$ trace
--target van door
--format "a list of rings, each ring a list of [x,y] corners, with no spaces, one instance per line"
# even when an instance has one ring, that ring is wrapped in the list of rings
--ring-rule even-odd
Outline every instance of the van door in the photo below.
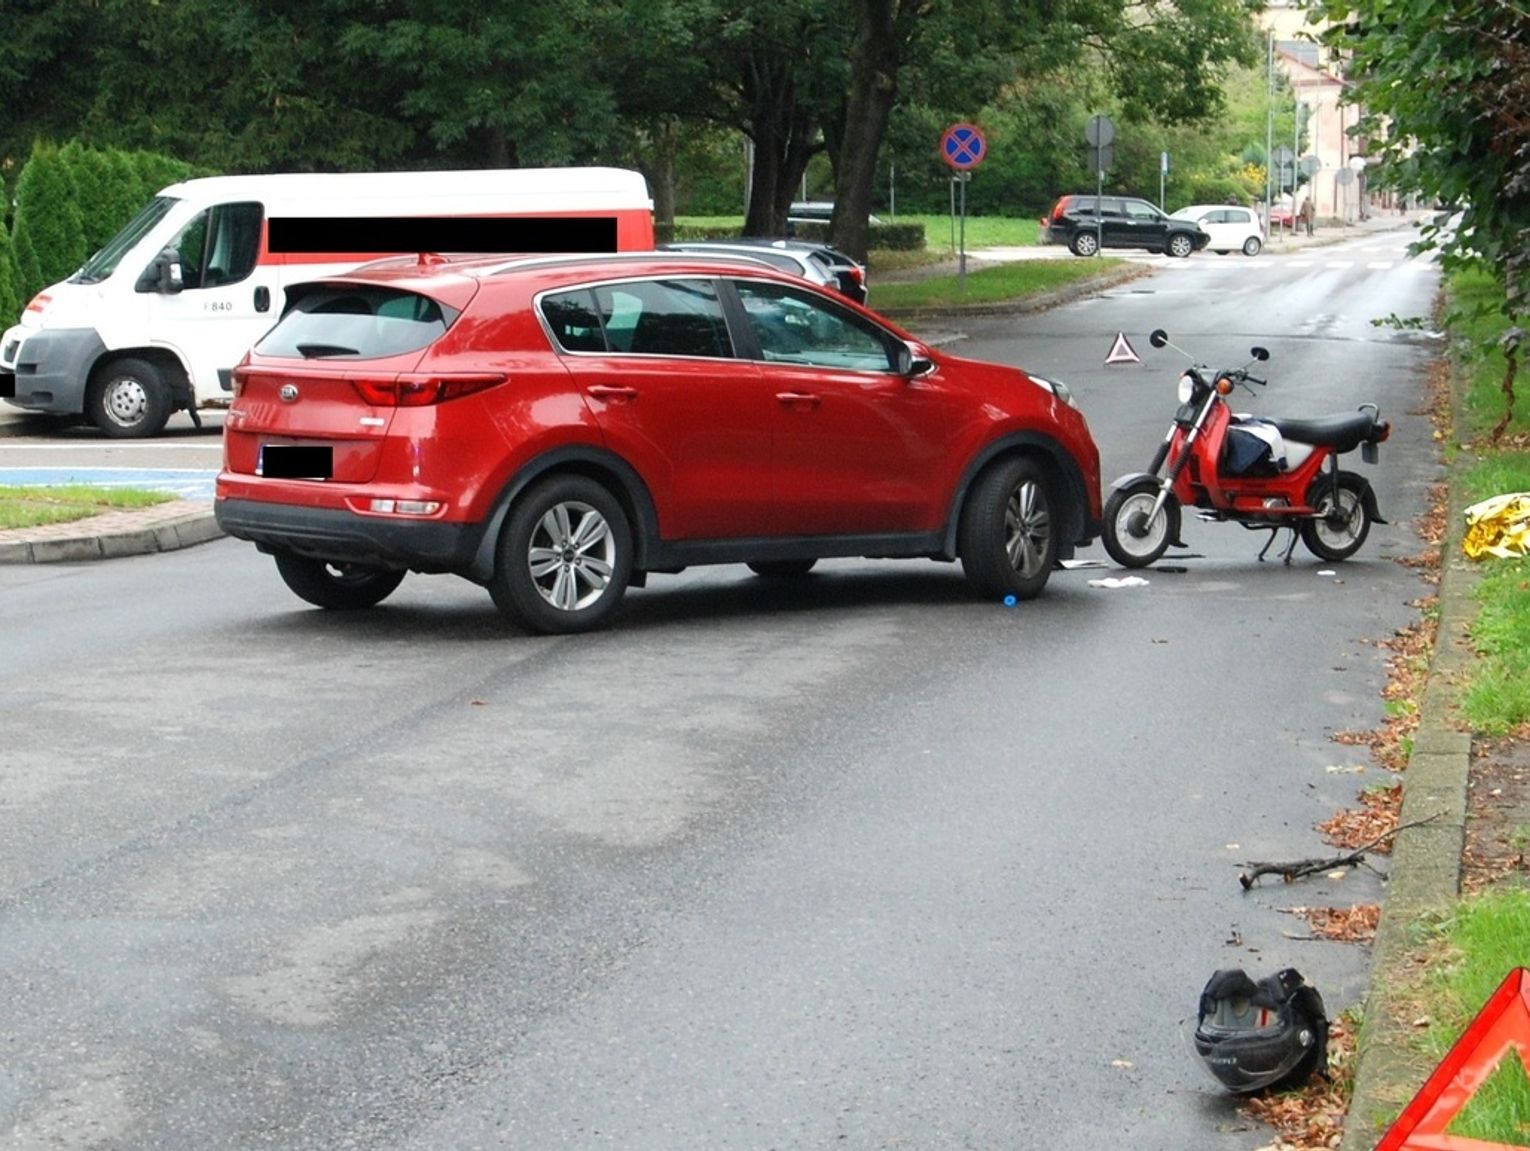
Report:
[[[258,201],[215,205],[194,216],[169,243],[179,253],[183,286],[179,292],[164,292],[157,286],[143,285],[154,294],[151,306],[150,342],[176,350],[187,367],[197,399],[205,401],[230,392],[232,368],[277,319],[279,297],[275,267],[259,263],[264,212]]]

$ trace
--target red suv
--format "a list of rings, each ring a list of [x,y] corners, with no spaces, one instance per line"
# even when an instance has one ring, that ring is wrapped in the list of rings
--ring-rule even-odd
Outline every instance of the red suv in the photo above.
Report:
[[[1065,387],[1017,369],[942,355],[842,297],[752,261],[684,254],[630,253],[625,255],[395,259],[290,290],[285,314],[236,369],[215,510],[222,529],[272,555],[284,580],[299,597],[325,608],[369,608],[393,592],[407,571],[456,573],[486,586],[502,612],[534,632],[577,632],[606,622],[628,586],[695,564],[744,562],[763,577],[799,578],[824,556],[959,558],[980,595],[1035,597],[1056,565],[1099,532],[1098,450]]]

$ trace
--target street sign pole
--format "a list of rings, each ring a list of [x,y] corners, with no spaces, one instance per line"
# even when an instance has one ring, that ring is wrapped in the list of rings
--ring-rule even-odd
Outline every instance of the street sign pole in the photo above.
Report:
[[[957,242],[958,262],[958,298],[965,297],[966,263],[965,238],[965,190],[972,171],[986,157],[986,140],[981,130],[973,124],[960,122],[950,126],[943,134],[940,141],[942,158],[953,170],[953,210],[959,201],[960,235]],[[960,183],[959,196],[954,186]],[[958,226],[953,220],[953,230]]]
[[[1103,213],[1101,209],[1104,173],[1113,160],[1114,124],[1108,117],[1096,114],[1086,123],[1085,138],[1090,147],[1090,158],[1097,175],[1096,214],[1096,254],[1103,248]]]

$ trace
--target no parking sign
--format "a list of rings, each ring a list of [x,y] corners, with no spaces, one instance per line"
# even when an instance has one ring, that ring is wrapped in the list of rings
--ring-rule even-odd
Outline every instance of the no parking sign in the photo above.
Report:
[[[943,134],[940,143],[942,157],[947,164],[958,171],[966,171],[978,166],[986,156],[986,139],[980,129],[973,124],[962,122],[951,125]]]

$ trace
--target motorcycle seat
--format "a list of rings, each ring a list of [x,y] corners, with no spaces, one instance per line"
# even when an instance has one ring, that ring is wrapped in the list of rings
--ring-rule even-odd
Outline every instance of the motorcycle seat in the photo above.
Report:
[[[1351,451],[1371,438],[1377,426],[1374,416],[1365,410],[1314,419],[1263,418],[1276,427],[1285,439],[1303,444],[1328,446],[1338,453]]]

